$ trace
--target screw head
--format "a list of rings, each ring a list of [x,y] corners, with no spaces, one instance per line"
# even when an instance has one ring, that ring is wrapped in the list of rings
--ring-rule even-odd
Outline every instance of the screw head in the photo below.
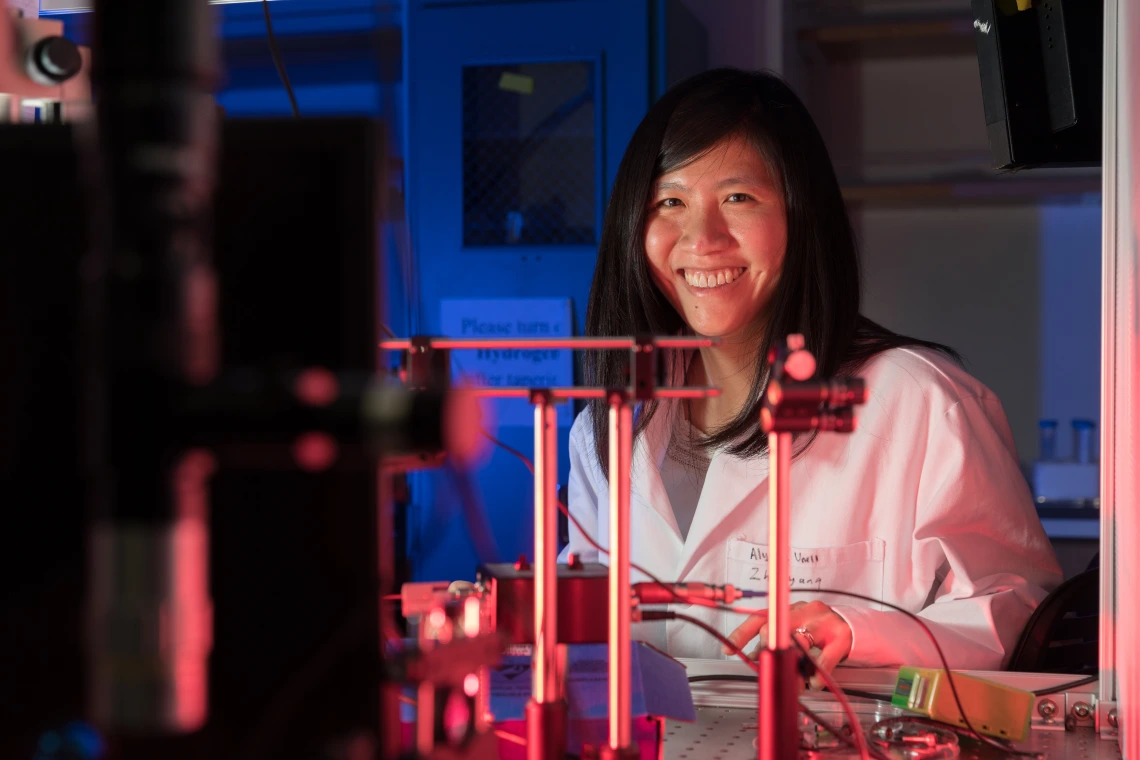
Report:
[[[1038,704],[1038,712],[1043,718],[1050,719],[1057,713],[1057,706],[1055,702],[1046,698]]]
[[[1112,728],[1118,728],[1118,715],[1116,709],[1111,709],[1107,716],[1107,720],[1109,724]]]
[[[1079,702],[1074,705],[1072,712],[1075,717],[1082,720],[1088,718],[1091,714],[1091,708],[1087,703]]]

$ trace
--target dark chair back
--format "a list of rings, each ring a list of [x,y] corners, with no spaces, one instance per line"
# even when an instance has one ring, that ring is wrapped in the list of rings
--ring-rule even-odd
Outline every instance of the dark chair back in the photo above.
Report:
[[[1020,672],[1059,673],[1078,675],[1092,675],[1098,673],[1099,637],[1099,568],[1094,568],[1080,574],[1063,583],[1041,603],[1029,620],[1011,656],[1008,670]]]

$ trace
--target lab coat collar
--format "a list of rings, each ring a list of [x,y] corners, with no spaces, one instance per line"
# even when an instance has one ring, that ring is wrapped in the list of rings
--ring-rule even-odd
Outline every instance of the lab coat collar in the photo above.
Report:
[[[660,473],[672,432],[671,423],[672,409],[668,403],[660,404],[636,443],[633,455],[631,479],[631,510],[637,508],[638,502],[642,508],[656,512],[671,532],[679,546],[681,542],[680,531]],[[643,411],[643,407],[639,405],[635,413],[638,418]]]
[[[768,462],[766,457],[745,459],[720,450],[713,453],[705,482],[687,538],[683,541],[660,472],[673,431],[674,416],[680,412],[674,404],[661,404],[641,436],[635,449],[631,485],[631,509],[645,509],[655,512],[664,523],[680,550],[679,559],[673,572],[675,581],[683,581],[705,552],[724,540],[733,523],[743,521],[745,505],[758,503],[767,487]],[[739,510],[741,516],[732,519]]]
[[[735,531],[734,524],[743,523],[749,507],[753,508],[761,501],[768,486],[768,457],[745,459],[720,450],[714,454],[688,535],[686,539],[677,571],[677,581],[683,581],[705,554],[718,546],[722,546],[731,533]]]

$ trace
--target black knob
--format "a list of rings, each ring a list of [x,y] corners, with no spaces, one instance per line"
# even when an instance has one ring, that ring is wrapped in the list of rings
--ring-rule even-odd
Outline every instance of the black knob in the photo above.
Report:
[[[79,49],[73,42],[63,37],[54,36],[41,39],[32,50],[29,63],[29,74],[38,81],[46,80],[52,84],[60,84],[73,77],[81,71],[83,62]]]

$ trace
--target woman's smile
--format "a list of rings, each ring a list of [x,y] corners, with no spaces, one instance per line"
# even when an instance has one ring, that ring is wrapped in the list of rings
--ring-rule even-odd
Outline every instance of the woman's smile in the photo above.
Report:
[[[724,291],[727,286],[739,281],[747,271],[748,267],[737,266],[714,269],[678,269],[678,275],[683,278],[687,286],[698,296],[709,295]]]

